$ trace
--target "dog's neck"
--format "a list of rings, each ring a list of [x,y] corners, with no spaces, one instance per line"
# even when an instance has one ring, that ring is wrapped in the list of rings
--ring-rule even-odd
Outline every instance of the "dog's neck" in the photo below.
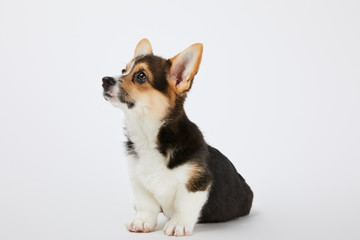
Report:
[[[145,109],[133,109],[124,113],[125,119],[125,126],[127,135],[131,141],[137,143],[135,144],[146,146],[144,145],[151,146],[156,146],[156,141],[158,133],[160,128],[164,123],[164,119],[162,119],[158,116],[154,115],[150,112]]]
[[[154,112],[148,108],[141,107],[137,107],[124,111],[125,115],[125,126],[127,135],[130,140],[138,145],[156,147],[158,134],[161,128],[166,128],[175,135],[179,131],[179,127],[183,125],[184,121],[189,121],[183,108],[184,98],[178,99],[174,108],[168,110],[168,112],[165,116],[162,114],[157,115],[155,110]]]

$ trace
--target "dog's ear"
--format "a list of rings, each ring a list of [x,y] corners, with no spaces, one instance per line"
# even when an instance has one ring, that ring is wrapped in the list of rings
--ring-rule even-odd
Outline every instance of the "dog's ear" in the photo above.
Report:
[[[152,54],[152,48],[150,43],[148,39],[144,38],[137,44],[135,51],[134,58],[135,58],[142,55],[147,55]]]
[[[189,90],[192,84],[192,81],[197,72],[199,68],[202,56],[203,49],[203,45],[201,43],[197,43],[192,45],[178,54],[174,57],[170,59],[171,65],[168,77],[169,82],[175,89],[177,93],[181,93]]]

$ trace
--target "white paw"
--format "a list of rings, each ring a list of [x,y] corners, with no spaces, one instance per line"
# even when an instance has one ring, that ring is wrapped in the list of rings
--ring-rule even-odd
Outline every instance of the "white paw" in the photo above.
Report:
[[[153,223],[149,221],[146,221],[141,218],[136,218],[129,223],[125,225],[126,229],[131,232],[142,232],[146,233],[150,232],[154,230],[156,226],[156,223]]]
[[[170,236],[174,236],[178,237],[183,236],[188,236],[192,234],[193,226],[191,225],[183,224],[171,219],[169,222],[167,222],[163,230],[166,235]]]

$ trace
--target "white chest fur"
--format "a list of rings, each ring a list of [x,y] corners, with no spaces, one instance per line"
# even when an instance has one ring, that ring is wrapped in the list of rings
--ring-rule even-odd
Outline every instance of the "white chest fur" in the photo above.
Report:
[[[166,167],[168,161],[167,157],[163,156],[157,149],[156,140],[159,129],[162,123],[156,119],[142,118],[135,114],[126,116],[126,127],[129,139],[133,142],[137,156],[129,156],[128,162],[131,182],[132,181],[133,188],[144,188],[154,197],[161,207],[165,215],[169,216],[170,218],[174,211],[174,199],[179,187],[183,187],[187,182],[189,167],[187,164],[171,170]],[[138,190],[134,189],[134,193]]]

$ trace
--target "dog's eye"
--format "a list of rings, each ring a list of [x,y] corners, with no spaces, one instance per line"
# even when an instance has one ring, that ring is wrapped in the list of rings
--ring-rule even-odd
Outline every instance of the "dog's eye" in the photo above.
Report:
[[[134,81],[137,83],[142,84],[146,82],[147,81],[147,77],[145,73],[141,71],[139,72],[137,72],[134,76]]]
[[[122,74],[123,74],[127,71],[125,69],[122,69]]]

